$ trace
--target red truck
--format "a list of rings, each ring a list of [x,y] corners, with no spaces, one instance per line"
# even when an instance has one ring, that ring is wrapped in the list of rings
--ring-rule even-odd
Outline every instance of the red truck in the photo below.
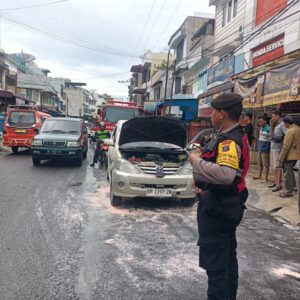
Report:
[[[112,100],[108,100],[103,106],[101,110],[100,111],[100,121],[105,122],[105,126],[106,130],[113,131],[117,122],[120,120],[128,120],[138,116],[143,115],[144,110],[134,102],[125,102]]]

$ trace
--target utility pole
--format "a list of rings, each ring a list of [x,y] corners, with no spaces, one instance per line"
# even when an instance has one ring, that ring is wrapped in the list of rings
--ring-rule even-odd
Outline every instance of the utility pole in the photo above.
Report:
[[[168,78],[169,66],[169,61],[171,48],[170,50],[169,48],[168,52],[167,61],[166,76],[165,88],[164,99],[163,112],[163,116],[165,116],[166,109],[167,93]]]
[[[175,79],[176,63],[176,58],[174,61],[173,70],[172,83],[171,88],[171,92],[169,104],[169,114],[168,112],[169,116],[171,113],[171,109],[173,97],[173,92]]]
[[[68,118],[69,114],[69,99],[67,96],[66,103],[66,115]]]

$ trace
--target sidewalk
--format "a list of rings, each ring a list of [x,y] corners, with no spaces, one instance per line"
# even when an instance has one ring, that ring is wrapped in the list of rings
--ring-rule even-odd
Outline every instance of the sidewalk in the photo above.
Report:
[[[271,215],[288,223],[294,226],[300,226],[300,216],[298,212],[298,206],[297,191],[294,196],[289,198],[280,198],[279,195],[281,191],[273,193],[270,188],[268,188],[266,183],[264,183],[260,180],[254,180],[251,178],[257,174],[257,166],[251,165],[247,178],[247,186],[249,190],[250,195],[247,204],[252,206],[258,209],[265,211]],[[273,179],[272,173],[269,180]]]

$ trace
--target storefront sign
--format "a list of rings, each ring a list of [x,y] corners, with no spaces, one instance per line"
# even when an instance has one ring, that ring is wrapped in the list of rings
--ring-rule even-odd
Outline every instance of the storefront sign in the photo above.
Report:
[[[203,99],[199,99],[199,104],[198,108],[199,110],[205,108],[211,107],[212,96],[209,96]]]
[[[264,75],[259,75],[261,76],[257,76],[250,78],[246,79],[242,79],[240,78],[235,81],[234,91],[244,97],[243,106],[245,108],[254,107],[258,107],[262,106],[263,99],[262,94],[263,93]]]
[[[235,57],[233,56],[221,62],[217,65],[213,67],[208,70],[208,75],[207,84],[209,85],[215,82],[222,82],[229,77],[234,74],[234,69]]]
[[[284,43],[285,41],[284,34],[281,35],[255,48],[252,51],[253,67],[264,63],[273,59],[275,59],[283,55],[284,55]]]
[[[269,105],[278,104],[293,101],[300,101],[300,58],[291,62],[268,71],[266,74],[263,104],[264,106]]]

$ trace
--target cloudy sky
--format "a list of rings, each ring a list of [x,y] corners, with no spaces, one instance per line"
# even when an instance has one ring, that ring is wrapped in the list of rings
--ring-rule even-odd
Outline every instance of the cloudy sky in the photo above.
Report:
[[[39,66],[51,70],[51,76],[68,78],[74,81],[86,82],[89,88],[95,89],[101,93],[105,92],[118,97],[127,96],[127,84],[117,82],[129,79],[130,75],[129,70],[131,65],[140,63],[139,57],[148,49],[155,51],[161,51],[166,50],[169,37],[174,33],[188,15],[192,15],[196,12],[213,13],[214,9],[208,6],[208,0],[25,0],[0,0],[1,26],[1,46],[6,52],[11,53],[23,51],[34,55]],[[43,6],[39,4],[58,2],[51,5]]]

